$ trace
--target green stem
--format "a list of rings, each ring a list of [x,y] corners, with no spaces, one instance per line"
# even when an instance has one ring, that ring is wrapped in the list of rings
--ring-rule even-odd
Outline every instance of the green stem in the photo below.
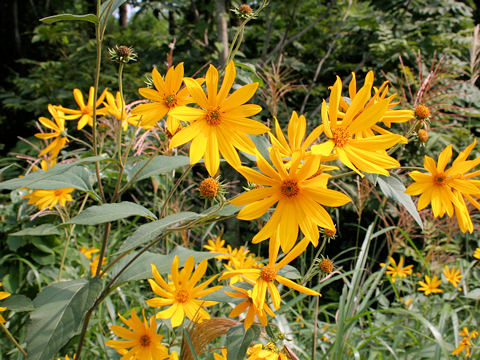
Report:
[[[17,348],[22,354],[26,359],[27,355],[27,354],[9,331],[3,324],[3,323],[0,322],[0,325],[7,336],[10,340]]]
[[[122,161],[121,142],[122,136],[124,107],[125,107],[123,95],[123,83],[122,78],[124,63],[120,62],[119,66],[118,75],[118,79],[119,89],[121,101],[121,110],[120,123],[118,128],[117,143],[117,153],[121,167],[121,173],[123,172],[124,164]],[[121,179],[121,176],[118,177]]]
[[[169,201],[173,195],[174,191],[177,189],[181,182],[186,176],[189,171],[193,168],[193,165],[189,165],[189,166],[180,177],[177,181],[174,186],[171,190],[163,204],[160,214],[160,218],[163,218],[165,214],[167,206]]]
[[[81,144],[86,146],[91,150],[93,150],[94,149],[92,145],[82,140],[68,134],[67,133],[66,137]]]

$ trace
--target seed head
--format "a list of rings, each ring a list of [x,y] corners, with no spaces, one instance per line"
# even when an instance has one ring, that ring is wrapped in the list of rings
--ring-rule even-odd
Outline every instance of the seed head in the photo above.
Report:
[[[328,274],[332,272],[334,267],[334,265],[332,261],[329,259],[325,258],[320,261],[319,266],[320,270],[324,273]]]
[[[333,230],[325,228],[324,230],[324,234],[328,237],[330,238],[335,236],[337,231],[335,227]]]
[[[128,47],[124,45],[118,46],[116,44],[115,48],[109,49],[108,50],[112,60],[121,63],[127,63],[130,61],[136,61],[137,54],[134,52],[132,47]]]
[[[244,14],[242,15],[247,15],[251,14],[252,10],[250,6],[247,4],[241,4],[238,9],[240,13]]]
[[[427,131],[423,129],[421,129],[417,132],[418,138],[422,143],[426,143],[428,139],[429,136]]]
[[[422,120],[428,118],[430,115],[430,111],[428,107],[424,105],[418,105],[415,109],[415,114],[417,118]]]
[[[202,197],[211,199],[216,197],[218,193],[220,186],[219,182],[215,179],[211,177],[204,179],[201,183],[199,189],[200,194]]]

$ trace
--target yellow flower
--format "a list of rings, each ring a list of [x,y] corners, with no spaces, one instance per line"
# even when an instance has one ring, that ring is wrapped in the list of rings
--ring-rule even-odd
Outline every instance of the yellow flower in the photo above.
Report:
[[[73,109],[65,108],[61,106],[57,107],[58,109],[62,111],[66,114],[70,114],[72,115],[69,119],[79,119],[77,126],[77,129],[81,129],[87,124],[93,126],[94,93],[94,87],[90,87],[89,91],[89,95],[88,99],[87,104],[85,104],[82,92],[78,89],[74,89],[73,92],[74,98],[80,109]],[[96,110],[97,108],[96,115],[107,115],[107,108],[97,109],[103,102],[107,92],[106,88],[98,98],[95,104]]]
[[[179,259],[176,255],[171,266],[171,274],[172,282],[167,283],[158,272],[154,264],[151,265],[154,279],[148,279],[154,293],[160,296],[146,301],[149,306],[156,307],[170,306],[169,308],[157,313],[155,317],[162,319],[170,318],[172,327],[177,327],[183,323],[185,315],[192,321],[196,322],[200,322],[206,319],[210,319],[210,316],[204,307],[215,305],[218,302],[212,301],[207,301],[199,299],[221,288],[221,286],[215,286],[208,289],[204,289],[217,277],[214,276],[197,286],[196,284],[206,272],[207,266],[207,259],[200,262],[193,273],[195,262],[193,257],[189,257],[185,263],[184,267],[179,273]]]
[[[465,202],[464,197],[480,210],[480,205],[471,195],[480,195],[480,181],[469,179],[478,175],[479,171],[474,172],[467,174],[471,169],[480,164],[480,156],[474,160],[466,161],[467,157],[476,145],[476,140],[462,152],[456,158],[449,169],[445,169],[452,156],[452,145],[447,146],[441,153],[436,164],[434,159],[425,155],[424,164],[424,168],[430,173],[423,173],[418,171],[414,171],[409,174],[415,182],[408,187],[405,192],[410,195],[420,195],[417,206],[418,210],[422,210],[430,203],[435,217],[440,217],[446,214],[451,218],[455,212],[459,226],[462,232],[473,232],[473,226],[468,209]]]
[[[442,293],[443,291],[444,290],[438,288],[441,284],[441,280],[438,279],[437,276],[433,276],[433,278],[431,278],[427,275],[425,275],[425,282],[421,281],[417,281],[421,285],[418,289],[418,291],[422,291],[426,294],[424,295],[429,295],[435,293]]]
[[[335,206],[342,206],[351,200],[345,195],[335,190],[327,189],[325,183],[329,176],[328,174],[312,177],[319,168],[319,157],[313,156],[308,158],[300,168],[301,152],[295,152],[288,171],[283,163],[277,148],[271,148],[270,157],[275,169],[259,154],[257,154],[257,165],[263,174],[243,166],[236,169],[249,181],[261,186],[240,195],[230,201],[233,204],[238,206],[245,205],[236,216],[240,219],[249,220],[258,218],[265,214],[275,203],[277,205],[271,217],[261,230],[253,237],[252,242],[257,243],[269,238],[280,237],[280,245],[285,253],[291,249],[297,240],[299,227],[302,233],[317,247],[319,236],[318,227],[334,230],[335,226],[330,216],[322,205]]]
[[[442,272],[448,282],[450,282],[456,289],[458,286],[458,284],[463,276],[463,275],[460,274],[460,270],[453,266],[451,270],[447,264]]]
[[[373,83],[373,72],[369,72],[366,77],[364,86],[358,91],[345,113],[339,113],[338,109],[341,99],[342,82],[338,77],[332,88],[328,108],[325,99],[322,104],[321,114],[324,134],[330,139],[325,142],[311,147],[312,153],[317,155],[328,156],[333,150],[343,164],[363,177],[362,171],[368,173],[376,173],[389,176],[388,169],[400,166],[399,162],[387,154],[386,150],[398,143],[406,143],[407,139],[402,136],[385,131],[380,135],[375,135],[371,130],[374,125],[384,119],[391,104],[393,96],[388,98],[370,99],[371,90]],[[338,121],[339,116],[342,120]]]
[[[144,359],[147,360],[160,360],[169,358],[168,350],[161,342],[163,336],[156,333],[157,324],[154,316],[150,317],[148,323],[143,312],[143,323],[132,308],[131,314],[131,318],[127,320],[120,315],[119,316],[122,321],[129,329],[116,325],[109,326],[116,336],[127,340],[110,340],[105,342],[106,345],[116,349],[119,353],[123,354],[122,360]],[[128,352],[123,352],[128,348]]]
[[[80,248],[80,252],[85,255],[88,259],[92,259],[93,254],[98,252],[101,251],[97,248],[82,248],[84,247]]]
[[[56,360],[70,360],[69,356],[67,355],[66,354],[64,359],[59,358]],[[75,359],[75,355],[74,355],[72,359]]]
[[[477,259],[480,259],[480,248],[476,248],[475,253],[474,251],[473,257]]]
[[[458,355],[463,351],[465,351],[465,356],[468,357],[471,355],[470,347],[472,346],[472,342],[470,340],[477,337],[480,334],[475,330],[470,333],[469,332],[468,328],[464,327],[462,331],[459,333],[462,338],[457,348],[452,351],[452,355]]]
[[[95,276],[96,275],[99,263],[99,255],[97,255],[91,259],[90,266],[91,272],[91,276]],[[105,257],[102,260],[102,266],[105,266],[107,263],[107,261]],[[107,273],[102,273],[102,276],[107,275]]]
[[[21,198],[25,199],[29,199],[27,204],[34,204],[41,210],[48,208],[51,209],[58,204],[63,207],[65,206],[68,201],[73,201],[71,194],[74,190],[73,188],[62,188],[64,189],[48,190],[36,190],[31,193],[26,195]]]
[[[1,291],[0,292],[0,300],[3,300],[10,296],[11,296],[11,294],[7,292]],[[2,324],[6,322],[2,315],[0,315],[0,323],[2,323]],[[4,312],[7,308],[5,307],[0,307],[0,312]],[[2,286],[2,284],[0,281],[0,286]]]
[[[232,249],[229,244],[227,247],[228,257],[228,263],[224,266],[228,270],[237,270],[255,268],[260,268],[262,265],[258,262],[263,259],[252,254],[248,252],[250,251],[244,247]],[[230,278],[230,285],[243,280],[240,275],[238,276],[234,276]]]
[[[183,62],[174,67],[170,67],[167,72],[165,79],[161,76],[155,67],[152,72],[152,78],[155,89],[145,88],[139,88],[140,95],[152,101],[151,103],[141,104],[137,106],[132,110],[132,114],[137,115],[141,118],[140,126],[146,129],[153,128],[166,114],[170,115],[167,118],[167,129],[174,135],[180,124],[179,119],[173,118],[169,113],[176,107],[185,105],[192,102],[187,88],[180,89],[184,74]],[[196,79],[196,83],[202,83],[204,79]]]
[[[275,265],[278,253],[278,246],[272,240],[269,245],[269,262],[260,269],[250,269],[232,270],[226,271],[221,275],[220,280],[229,278],[233,276],[242,276],[244,280],[254,285],[251,295],[254,303],[257,309],[264,309],[267,288],[271,297],[274,308],[279,310],[281,303],[280,294],[274,281],[291,288],[307,295],[318,296],[322,295],[315,291],[300,285],[278,274],[281,269],[301,254],[306,248],[309,242],[305,238],[300,242]]]
[[[262,344],[257,344],[253,346],[248,348],[247,352],[247,356],[249,356],[246,360],[288,360],[290,357],[283,353],[281,349],[279,349],[274,343],[270,342],[264,345]]]
[[[214,360],[227,360],[228,353],[227,352],[227,348],[223,347],[221,351],[222,353],[221,355],[216,353],[213,353]]]
[[[44,126],[54,131],[50,133],[38,133],[34,136],[41,139],[50,139],[55,138],[47,147],[40,152],[39,156],[42,156],[50,152],[50,157],[55,158],[68,141],[65,130],[65,116],[62,111],[57,109],[53,106],[49,104],[48,109],[50,113],[55,121],[55,123],[52,121],[44,117],[39,117],[39,122]]]
[[[107,91],[105,97],[107,102],[105,105],[107,111],[110,115],[114,116],[117,120],[122,121],[122,127],[125,132],[128,128],[129,123],[135,124],[140,117],[138,116],[127,113],[126,108],[125,102],[126,101],[122,100],[120,92],[117,92],[115,98],[111,93]]]
[[[412,274],[412,271],[413,265],[403,266],[404,262],[404,258],[402,255],[397,266],[396,261],[392,258],[394,257],[389,257],[390,264],[387,268],[386,273],[387,274],[392,276],[392,282],[395,282],[397,277],[402,278],[400,277],[406,278],[407,276]],[[382,263],[381,262],[380,266],[384,266],[386,264]]]
[[[225,74],[221,88],[217,92],[219,75],[217,69],[211,64],[206,75],[207,96],[201,87],[193,78],[185,78],[184,82],[194,102],[199,105],[201,109],[184,106],[177,107],[171,111],[170,115],[191,124],[174,135],[170,143],[170,148],[175,148],[192,140],[190,147],[190,163],[195,164],[203,157],[205,161],[205,165],[210,176],[214,176],[218,170],[220,162],[220,153],[226,161],[234,167],[240,166],[241,162],[236,149],[253,154],[256,147],[248,135],[264,133],[269,130],[266,126],[249,118],[261,111],[261,107],[254,104],[245,104],[255,93],[259,83],[248,84],[240,88],[228,96],[235,79],[236,73],[234,63],[230,62],[226,67]]]
[[[263,308],[258,308],[255,304],[252,297],[252,290],[248,290],[231,285],[232,288],[238,292],[230,292],[224,291],[228,296],[241,299],[245,299],[241,303],[237,304],[234,309],[230,312],[229,317],[236,317],[243,313],[243,312],[247,311],[244,321],[244,326],[247,331],[250,328],[254,321],[256,316],[257,316],[262,325],[265,326],[267,325],[267,314],[274,317],[275,315],[268,305],[264,302]]]
[[[228,250],[228,248],[224,247],[225,241],[226,240],[223,240],[219,237],[215,240],[215,242],[212,240],[208,240],[208,245],[204,245],[203,247],[209,251],[215,253],[221,253],[226,255],[219,255],[214,258],[221,260],[228,259],[229,259]]]

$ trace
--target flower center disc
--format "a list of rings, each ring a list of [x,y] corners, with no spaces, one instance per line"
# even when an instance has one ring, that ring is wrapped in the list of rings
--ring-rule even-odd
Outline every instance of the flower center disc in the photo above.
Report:
[[[281,194],[289,198],[292,198],[298,195],[300,189],[296,180],[289,179],[284,181],[283,182],[281,186]]]
[[[434,177],[434,183],[438,185],[440,185],[444,184],[445,180],[445,176],[443,175],[437,175],[435,176]]]
[[[217,108],[213,110],[208,110],[206,116],[206,120],[209,125],[214,126],[219,125],[221,121],[219,111],[218,113],[218,108]]]
[[[260,272],[260,275],[263,280],[270,282],[274,280],[275,280],[277,273],[274,267],[270,265],[265,265]]]
[[[189,293],[187,290],[182,289],[178,291],[175,297],[175,298],[178,302],[183,303],[187,302],[190,298],[190,294]]]
[[[177,105],[177,101],[175,96],[173,95],[169,95],[165,97],[165,103],[167,107],[171,108],[176,106]]]
[[[337,127],[333,129],[332,130],[332,139],[336,146],[341,148],[348,144],[348,143],[351,139],[351,135],[345,128],[341,127]]]
[[[149,336],[147,335],[142,335],[139,340],[140,345],[143,347],[147,347],[151,344],[151,340]]]

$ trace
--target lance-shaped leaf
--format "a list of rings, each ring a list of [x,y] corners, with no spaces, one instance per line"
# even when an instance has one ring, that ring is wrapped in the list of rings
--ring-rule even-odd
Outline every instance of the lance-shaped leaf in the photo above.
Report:
[[[65,224],[69,224],[94,225],[113,221],[125,218],[131,216],[141,216],[156,219],[156,216],[149,210],[142,206],[132,202],[119,202],[121,203],[105,204],[98,206],[93,206],[86,209]]]
[[[17,232],[9,234],[11,236],[38,236],[59,235],[60,231],[55,225],[51,224],[43,224],[38,226],[34,227],[27,228]]]
[[[172,171],[180,167],[184,166],[189,165],[190,161],[188,156],[165,156],[159,155],[152,159],[153,160],[146,159],[138,162],[133,166],[127,169],[127,176],[128,180],[131,180],[135,174],[140,173],[135,177],[135,181],[139,181],[150,177],[155,175],[164,174]]]
[[[238,325],[234,326],[227,332],[226,340],[228,353],[227,358],[229,360],[241,360],[245,359],[245,355],[248,348],[254,339],[258,339],[260,335],[260,329],[257,325],[253,325],[246,331],[243,324]]]
[[[98,23],[98,19],[96,15],[92,14],[77,15],[73,14],[57,14],[40,19],[40,21],[44,22],[46,24],[50,24],[54,23],[58,21],[85,21],[90,22],[96,24]]]

